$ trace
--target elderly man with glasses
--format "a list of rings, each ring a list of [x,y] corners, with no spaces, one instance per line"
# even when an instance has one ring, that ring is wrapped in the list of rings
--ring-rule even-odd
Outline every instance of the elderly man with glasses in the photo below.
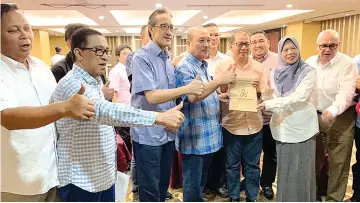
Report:
[[[263,125],[261,111],[256,112],[238,111],[229,109],[229,103],[225,102],[221,102],[222,116],[222,127],[225,151],[226,151],[226,176],[229,196],[231,201],[240,201],[240,171],[241,163],[243,163],[244,171],[246,179],[246,201],[256,201],[259,189],[260,175],[260,170],[259,163],[262,150],[262,142],[263,138],[262,131]],[[244,76],[253,79],[253,86],[257,89],[258,96],[267,85],[267,82],[264,68],[262,64],[254,60],[249,56],[250,50],[250,35],[245,31],[240,30],[233,33],[231,39],[231,48],[233,53],[233,57],[229,59],[221,61],[218,65],[215,71],[215,79],[223,74],[230,68],[234,69],[237,76]],[[226,85],[220,88],[222,93],[228,93],[229,89]]]
[[[346,190],[350,167],[351,156],[354,137],[355,121],[355,109],[353,100],[355,93],[355,86],[356,78],[358,74],[358,70],[352,58],[338,51],[340,43],[339,34],[334,30],[324,30],[318,35],[317,44],[318,55],[310,57],[306,62],[311,66],[316,68],[317,84],[317,97],[318,101],[317,106],[321,134],[317,138],[317,156],[316,160],[317,170],[317,178],[319,178],[321,169],[325,162],[325,154],[328,153],[329,163],[329,176],[326,201],[343,201]]]

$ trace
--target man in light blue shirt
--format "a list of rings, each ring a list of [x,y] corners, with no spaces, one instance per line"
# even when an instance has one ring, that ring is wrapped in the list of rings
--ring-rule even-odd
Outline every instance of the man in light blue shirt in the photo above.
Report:
[[[176,88],[174,69],[166,49],[172,43],[174,28],[170,11],[164,7],[153,12],[149,17],[148,28],[149,35],[151,40],[141,49],[134,54],[132,61],[132,97],[131,102],[133,106],[140,109],[153,111],[154,110],[162,112],[174,107],[175,105],[175,99],[185,94],[190,94],[201,95],[204,88],[203,82],[196,80],[192,81],[186,86],[180,88]],[[134,150],[137,167],[137,179],[139,187],[139,200],[149,202],[165,201],[165,198],[169,183],[172,162],[174,150],[175,129],[154,126],[152,127],[135,127],[131,128],[131,135],[133,139]]]
[[[106,101],[101,90],[101,80],[100,76],[105,72],[108,59],[108,55],[112,52],[108,48],[106,40],[98,31],[88,28],[83,28],[76,31],[72,36],[71,45],[75,60],[72,70],[63,78],[59,82],[53,96],[55,102],[63,101],[69,98],[80,90],[87,97],[93,101],[95,105],[95,115],[92,121],[76,121],[70,118],[61,119],[55,123],[59,136],[57,146],[59,170],[60,192],[60,196],[63,201],[69,201],[73,202],[82,201],[90,202],[91,201],[115,201],[115,189],[114,185],[116,178],[116,137],[113,126],[152,126],[158,124],[171,129],[177,129],[181,124],[183,120],[183,114],[177,110],[181,109],[181,105],[163,113],[140,110],[130,106]],[[85,90],[82,84],[87,85]]]
[[[182,87],[194,80],[202,80],[205,84],[205,88],[202,96],[188,95],[184,95],[182,98],[184,102],[184,109],[181,111],[185,114],[185,119],[183,124],[177,133],[176,142],[176,148],[182,155],[183,191],[184,202],[203,202],[203,191],[207,178],[207,172],[212,160],[213,154],[219,150],[223,144],[222,133],[220,123],[220,106],[216,90],[222,85],[227,85],[235,81],[236,75],[234,71],[229,71],[212,81],[208,68],[208,63],[204,60],[208,58],[210,47],[210,35],[207,29],[202,27],[193,27],[188,31],[187,38],[187,52],[179,63],[176,68],[177,86]]]

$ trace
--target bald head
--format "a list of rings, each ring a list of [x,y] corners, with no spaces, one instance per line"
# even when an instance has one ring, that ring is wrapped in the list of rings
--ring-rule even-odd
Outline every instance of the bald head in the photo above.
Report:
[[[188,31],[187,36],[187,40],[192,41],[196,35],[202,32],[204,33],[208,33],[208,32],[206,28],[199,26],[195,26],[197,27],[191,27]]]
[[[194,27],[190,28],[187,34],[187,48],[189,53],[201,61],[209,57],[210,41],[210,35],[207,29],[200,26],[196,26],[198,27]]]
[[[330,29],[326,29],[328,30],[322,30],[324,31],[320,32],[317,38],[317,43],[320,44],[318,43],[325,39],[330,39],[330,38],[338,42],[337,43],[341,42],[340,41],[339,33],[337,31]]]
[[[340,43],[340,39],[339,34],[337,31],[330,29],[322,31],[318,36],[317,41],[317,48],[320,61],[323,65],[327,64],[330,61],[335,57],[338,51]]]

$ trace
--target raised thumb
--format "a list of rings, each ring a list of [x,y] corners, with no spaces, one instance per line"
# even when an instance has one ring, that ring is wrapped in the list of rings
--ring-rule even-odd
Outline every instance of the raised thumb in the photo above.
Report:
[[[81,84],[81,87],[77,94],[84,95],[86,87],[84,84]]]
[[[195,79],[196,80],[200,80],[200,73],[198,73]]]
[[[174,106],[175,109],[180,111],[183,107],[183,101],[181,101],[181,103],[175,107]]]

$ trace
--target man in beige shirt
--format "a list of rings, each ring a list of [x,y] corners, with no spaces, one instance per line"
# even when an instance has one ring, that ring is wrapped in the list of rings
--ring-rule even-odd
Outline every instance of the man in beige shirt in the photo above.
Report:
[[[263,125],[261,112],[249,112],[229,110],[229,104],[223,101],[221,104],[224,145],[226,153],[226,177],[230,201],[239,201],[240,195],[240,175],[241,159],[243,158],[245,176],[246,178],[246,201],[255,201],[258,195],[260,174],[259,162],[262,149],[262,129]],[[253,60],[249,57],[250,47],[250,37],[248,33],[240,30],[232,34],[231,41],[231,47],[233,54],[233,58],[221,61],[218,65],[215,72],[215,78],[221,75],[229,69],[233,69],[238,76],[253,77],[253,85],[259,94],[265,87],[267,83],[262,64]],[[228,86],[223,86],[220,88],[222,93],[228,92]]]
[[[271,185],[275,182],[277,162],[276,149],[276,143],[272,135],[269,125],[272,116],[271,112],[264,111],[262,112],[263,122],[263,159],[262,172],[260,180],[260,185],[265,197],[270,200],[274,198],[274,193]],[[270,51],[270,42],[268,39],[267,35],[264,31],[260,30],[252,33],[250,39],[251,37],[251,48],[252,58],[258,62],[262,63],[264,70],[265,75],[268,82],[270,81],[270,72],[278,66],[278,54]],[[269,82],[267,85],[270,86]]]
[[[317,80],[317,97],[318,101],[317,106],[321,134],[317,138],[317,178],[319,178],[321,169],[325,162],[325,153],[328,152],[329,164],[329,175],[326,201],[343,201],[346,190],[349,173],[355,123],[355,109],[353,105],[353,98],[355,94],[355,82],[358,71],[354,62],[350,57],[338,51],[340,43],[339,34],[333,30],[324,30],[319,35],[317,39],[317,46],[318,54],[309,58],[306,62],[310,65],[316,68]]]

